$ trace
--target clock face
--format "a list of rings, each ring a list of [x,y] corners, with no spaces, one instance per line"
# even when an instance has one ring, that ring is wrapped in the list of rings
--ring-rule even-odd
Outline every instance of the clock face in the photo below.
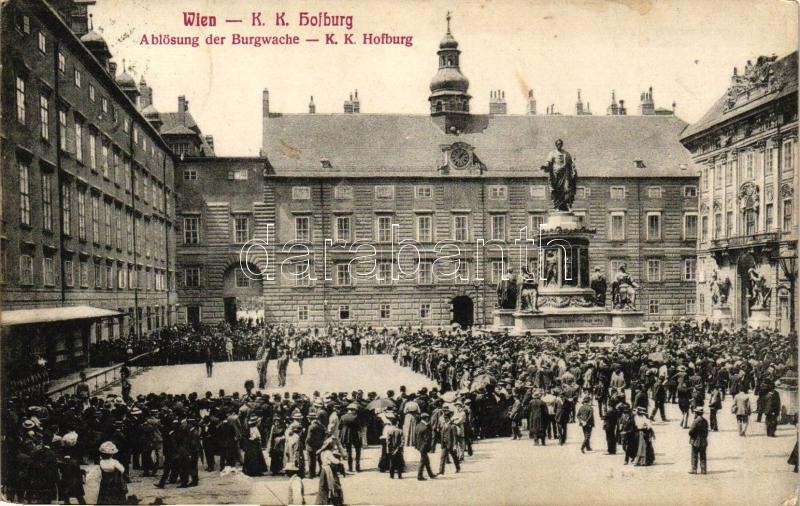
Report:
[[[466,150],[462,148],[456,148],[450,151],[450,158],[451,162],[455,168],[459,169],[463,169],[469,165],[471,161],[471,157],[470,153]]]

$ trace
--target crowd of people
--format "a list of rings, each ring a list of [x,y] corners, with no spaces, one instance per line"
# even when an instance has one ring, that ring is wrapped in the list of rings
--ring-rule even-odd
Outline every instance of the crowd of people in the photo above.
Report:
[[[209,348],[221,359],[289,357],[292,343],[319,342],[324,354],[389,352],[397,363],[431,378],[439,386],[410,391],[403,387],[381,394],[369,391],[266,394],[247,379],[242,392],[162,393],[92,396],[88,385],[80,385],[75,394],[52,399],[39,396],[4,399],[2,432],[3,488],[6,497],[22,502],[85,501],[82,464],[98,463],[101,474],[99,504],[116,504],[126,498],[131,473],[157,477],[154,486],[197,486],[201,464],[207,471],[240,472],[250,476],[281,475],[300,485],[305,477],[320,477],[317,501],[321,504],[344,504],[343,477],[361,471],[361,450],[370,445],[380,445],[379,471],[401,479],[406,469],[404,453],[412,448],[418,453],[417,479],[434,478],[452,465],[456,473],[472,453],[475,440],[497,437],[523,438],[523,430],[536,445],[565,444],[570,425],[576,424],[582,434],[581,452],[593,451],[592,430],[601,423],[608,454],[616,454],[620,444],[625,464],[651,466],[655,460],[653,419],[666,420],[664,404],[677,402],[683,417],[675,422],[688,429],[692,448],[692,471],[706,472],[705,453],[709,431],[718,430],[717,412],[726,395],[734,396],[733,408],[742,435],[746,435],[751,410],[748,392],[755,391],[758,421],[765,416],[767,435],[774,435],[781,402],[774,388],[775,381],[797,370],[797,338],[768,331],[721,332],[684,323],[631,342],[600,345],[575,337],[563,341],[493,332],[402,328],[393,331],[350,327],[317,332],[255,323],[216,333],[208,327],[152,342],[165,363],[206,361]],[[436,474],[428,454],[439,454]],[[226,346],[237,336],[233,350]]]

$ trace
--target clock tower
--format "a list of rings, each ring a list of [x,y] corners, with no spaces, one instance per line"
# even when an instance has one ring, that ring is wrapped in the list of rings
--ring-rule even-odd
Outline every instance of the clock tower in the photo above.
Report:
[[[447,31],[439,46],[437,53],[439,60],[438,71],[431,80],[429,101],[431,114],[444,129],[448,133],[456,134],[463,130],[469,118],[469,101],[471,97],[468,93],[469,81],[461,72],[459,64],[461,50],[458,49],[458,43],[451,34],[450,25],[451,17],[449,11],[446,16],[447,24]]]

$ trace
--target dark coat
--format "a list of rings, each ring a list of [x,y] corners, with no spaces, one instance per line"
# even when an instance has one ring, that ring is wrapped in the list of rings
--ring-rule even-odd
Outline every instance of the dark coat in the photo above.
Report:
[[[547,409],[546,405],[541,398],[536,398],[536,397],[531,400],[529,410],[529,430],[532,434],[545,432],[546,424]]]
[[[702,448],[707,446],[708,442],[709,423],[701,416],[697,416],[692,423],[689,430],[690,443],[692,447]]]
[[[326,435],[326,427],[321,424],[318,420],[313,420],[308,429],[305,442],[306,451],[312,451],[316,452],[323,445]]]
[[[348,412],[341,417],[340,422],[340,441],[345,445],[349,444],[355,446],[360,447],[361,443],[361,438],[359,432],[361,425],[356,413]]]
[[[433,439],[432,430],[429,423],[420,422],[416,424],[415,431],[415,447],[420,453],[429,452],[431,451]]]
[[[453,450],[457,447],[458,441],[458,428],[450,420],[446,420],[443,425],[441,431],[441,440],[443,448],[449,450]]]

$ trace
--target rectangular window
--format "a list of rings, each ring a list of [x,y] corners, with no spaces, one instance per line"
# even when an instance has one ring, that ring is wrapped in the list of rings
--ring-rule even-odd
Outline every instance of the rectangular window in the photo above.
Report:
[[[67,236],[71,236],[71,187],[64,183],[61,188],[62,210],[62,233]]]
[[[94,274],[95,288],[100,288],[103,286],[101,274],[102,270],[101,264],[95,263],[94,266]]]
[[[382,319],[389,319],[391,316],[391,308],[390,304],[381,304],[380,307],[379,312],[381,320]]]
[[[53,257],[43,257],[43,282],[44,286],[55,286],[54,265],[54,261]]]
[[[417,240],[421,242],[430,242],[433,240],[432,225],[432,215],[417,215]]]
[[[245,272],[240,268],[235,268],[235,283],[237,288],[249,288],[250,284],[250,280]]]
[[[96,170],[97,153],[96,146],[97,141],[95,132],[89,131],[89,165],[92,170]]]
[[[491,216],[491,240],[499,240],[501,241],[506,239],[506,216],[501,214],[496,214]]]
[[[74,69],[74,83],[77,88],[81,88],[81,73],[78,69]]]
[[[25,226],[31,226],[31,221],[30,192],[29,167],[27,163],[20,161],[19,164],[20,198],[20,223]]]
[[[310,200],[310,187],[306,186],[293,186],[292,189],[292,200]]]
[[[340,241],[349,241],[350,239],[351,228],[350,225],[350,216],[337,216],[335,219],[335,229],[336,235],[335,240]]]
[[[114,285],[113,266],[108,264],[105,267],[105,274],[106,288],[109,289],[113,289]]]
[[[73,261],[68,260],[64,262],[64,280],[65,286],[70,287],[74,287],[74,270]]]
[[[79,227],[78,232],[79,232],[78,236],[80,240],[86,240],[86,191],[78,191],[77,195],[78,199],[78,225]]]
[[[529,230],[528,237],[536,237],[540,233],[541,225],[545,223],[546,217],[544,213],[531,213],[529,216]]]
[[[100,243],[99,222],[100,216],[99,218],[100,208],[99,210],[100,202],[100,198],[96,195],[92,195],[92,239],[94,243],[98,244]]]
[[[745,235],[752,235],[757,233],[757,211],[754,209],[744,209],[744,225],[745,229],[744,231]]]
[[[350,286],[351,284],[350,263],[341,263],[336,265],[336,282],[337,286]]]
[[[432,269],[432,263],[429,261],[421,261],[418,265],[418,269],[417,274],[418,284],[423,285],[428,285],[433,284]]]
[[[530,198],[535,199],[546,199],[546,187],[543,185],[531,185],[529,189]],[[581,198],[585,198],[585,188],[583,188],[584,192],[584,196]],[[577,198],[577,192],[576,195]]]
[[[102,174],[105,178],[109,178],[109,145],[105,142],[101,142],[101,168]]]
[[[455,282],[459,284],[464,284],[469,283],[470,278],[469,275],[469,264],[465,261],[461,260],[458,264],[457,274],[456,275]]]
[[[60,109],[58,113],[59,117],[59,146],[62,151],[67,151],[67,113]]]
[[[121,175],[120,153],[115,149],[113,151],[113,162],[112,160],[113,168],[113,179],[116,185],[120,185]]]
[[[94,102],[96,97],[94,85],[90,83],[88,88],[88,92],[90,101]]]
[[[661,281],[661,259],[647,259],[647,280],[650,282],[657,282]]]
[[[469,239],[469,234],[468,215],[460,214],[462,215],[454,215],[453,219],[454,227],[454,240],[458,241],[467,242]]]
[[[503,185],[494,185],[489,187],[489,200],[505,200],[507,197],[507,187]]]
[[[25,84],[25,81],[21,77],[17,76],[16,79],[16,111],[17,121],[21,124],[26,124]]]
[[[187,169],[183,171],[183,179],[186,180],[197,180],[198,176],[197,171],[193,169]]]
[[[40,99],[40,132],[42,140],[49,140],[49,102],[47,97],[41,94]]]
[[[625,212],[621,211],[616,212],[612,212],[610,216],[610,227],[609,240],[616,241],[620,241],[625,240]]]
[[[75,139],[76,147],[75,154],[76,160],[82,162],[83,160],[83,126],[80,120],[76,116],[75,123]]]
[[[659,314],[659,301],[656,299],[650,299],[648,305],[648,314],[652,315],[656,315]]]
[[[394,185],[376,185],[374,188],[376,200],[394,200]]]
[[[353,190],[352,186],[344,185],[340,185],[335,187],[334,191],[334,195],[335,199],[340,200],[353,200]]]
[[[124,185],[127,192],[131,192],[131,163],[130,159],[124,158],[123,162],[124,176]]]
[[[65,57],[63,53],[59,51],[58,54],[58,69],[61,74],[65,73],[66,64]]]
[[[432,186],[428,185],[419,185],[415,187],[415,199],[432,199]]]
[[[30,20],[29,16],[25,15],[24,15],[20,18],[18,27],[22,32],[26,34],[30,34]]]
[[[590,188],[580,186],[576,188],[576,199],[585,199],[589,198],[590,194]]]
[[[188,267],[184,269],[184,286],[187,288],[199,288],[200,284],[200,267]],[[238,277],[237,279],[237,286],[238,284]]]
[[[490,269],[491,267],[490,276],[490,283],[495,284],[500,283],[503,279],[505,275],[504,262],[501,260],[496,260],[491,262]]]
[[[720,239],[722,234],[723,226],[723,222],[722,217],[724,216],[720,213],[716,213],[714,217],[715,222],[714,233],[714,239]]]
[[[377,216],[377,242],[391,242],[392,236],[392,216]]]
[[[708,224],[708,216],[703,216],[701,219],[701,234],[700,238],[702,242],[705,242],[708,238],[709,227]]]
[[[685,305],[687,315],[694,315],[696,310],[695,298],[693,297],[688,297],[686,300],[686,307]]]
[[[719,164],[721,165],[717,165],[714,169],[714,185],[716,189],[720,189],[722,187],[723,171],[723,165]]]
[[[47,50],[47,46],[46,37],[42,31],[40,31],[38,35],[38,50],[44,54],[46,54]]]
[[[647,215],[647,240],[653,241],[661,239],[661,212],[648,212]]]
[[[295,219],[295,240],[307,242],[311,240],[310,225],[310,218],[307,216],[296,216]]]
[[[297,319],[299,321],[308,321],[309,317],[309,310],[307,305],[300,305],[302,306],[298,306]]]
[[[686,213],[684,216],[684,227],[683,234],[684,240],[697,240],[698,224],[698,217],[696,213]]]
[[[431,313],[431,307],[430,303],[421,303],[420,305],[419,314],[419,318],[422,319],[426,319],[430,317]]]
[[[184,233],[184,244],[199,244],[199,218],[195,217],[186,217],[183,219]]]
[[[112,232],[111,228],[112,210],[113,208],[111,202],[106,202],[105,205],[104,223],[105,225],[105,244],[112,247]],[[147,242],[149,249],[149,241],[145,241]]]
[[[626,196],[625,186],[612,186],[610,189],[610,200],[624,200]]]
[[[116,207],[115,220],[115,243],[118,250],[122,250],[122,207]]]
[[[247,169],[238,169],[240,170],[228,171],[228,179],[235,181],[244,181],[248,180],[249,174]],[[311,197],[301,198],[295,198],[295,193],[293,187],[293,199],[298,200],[307,200]],[[146,138],[143,137],[143,141],[146,142]],[[310,197],[310,190],[308,194]],[[146,146],[144,149],[146,150]],[[307,187],[304,188],[308,189]]]
[[[123,264],[118,266],[117,277],[117,282],[118,280],[117,286],[121,289],[125,289],[127,284],[127,269]]]
[[[80,286],[83,288],[88,288],[89,284],[89,269],[88,262],[84,261],[80,261]]]
[[[127,249],[129,253],[132,252],[133,242],[132,235],[133,237],[133,216],[130,211],[126,211],[126,237]]]
[[[662,187],[658,186],[652,186],[647,188],[647,195],[649,199],[659,199],[663,198],[663,191]]]
[[[702,170],[701,175],[701,186],[704,191],[708,190],[709,186],[709,170],[710,169],[706,168]]]
[[[378,263],[378,283],[382,285],[390,285],[392,281],[392,262],[382,261]]]
[[[782,230],[785,232],[791,232],[793,223],[793,202],[791,198],[787,198],[783,200],[783,215],[782,220],[783,226]]]
[[[773,171],[773,149],[767,148],[764,152],[764,167],[765,175],[771,175]]]
[[[52,191],[52,176],[49,172],[42,174],[42,202],[43,206],[42,210],[43,216],[43,229],[47,231],[52,231],[53,225]]]
[[[734,236],[734,215],[732,211],[726,211],[726,223],[725,221],[726,228],[726,237],[730,238]]]
[[[234,243],[246,243],[249,239],[249,216],[245,215],[239,215],[234,217]]]
[[[683,264],[683,281],[694,281],[696,278],[696,266],[697,262],[696,258],[685,258]]]
[[[769,232],[773,231],[774,227],[774,205],[771,203],[767,203],[765,206],[765,232]]]
[[[19,259],[20,271],[20,285],[33,285],[33,258],[29,255],[20,255]]]
[[[294,263],[294,271],[295,285],[302,287],[310,286],[310,281],[311,267],[310,262],[306,261]]]
[[[125,117],[124,119],[123,117],[123,132],[125,133],[129,133],[130,131],[130,122],[129,118]]]
[[[349,305],[340,305],[338,308],[338,319],[343,321],[350,320],[350,309]]]
[[[745,179],[750,180],[754,178],[754,151],[749,151],[745,156]]]

